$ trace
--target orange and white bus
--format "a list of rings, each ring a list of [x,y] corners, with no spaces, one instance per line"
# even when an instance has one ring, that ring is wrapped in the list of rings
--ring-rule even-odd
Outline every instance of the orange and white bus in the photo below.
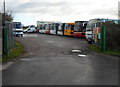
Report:
[[[64,31],[64,35],[69,36],[73,36],[74,28],[74,24],[76,23],[65,23]]]

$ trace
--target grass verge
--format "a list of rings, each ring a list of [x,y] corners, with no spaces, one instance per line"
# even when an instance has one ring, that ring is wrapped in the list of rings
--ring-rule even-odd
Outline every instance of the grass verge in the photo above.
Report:
[[[21,43],[16,41],[16,46],[8,55],[8,56],[3,55],[2,58],[2,62],[6,62],[18,57],[19,56],[21,55],[24,49],[24,47]]]
[[[89,48],[89,49],[98,53],[106,54],[109,55],[120,56],[120,51],[118,50],[113,50],[101,51],[101,49],[95,45],[91,45],[87,47]]]

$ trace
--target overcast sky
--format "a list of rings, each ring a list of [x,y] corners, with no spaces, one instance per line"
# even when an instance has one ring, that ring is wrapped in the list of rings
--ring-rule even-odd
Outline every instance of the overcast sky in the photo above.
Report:
[[[119,0],[6,0],[6,11],[10,12],[12,11],[14,17],[14,21],[20,21],[25,25],[29,25],[33,24],[36,25],[36,22],[39,21],[43,20],[46,21],[56,21],[67,22],[82,21],[86,21],[95,18],[105,18],[116,19],[118,18],[117,13],[118,15],[118,4]],[[0,6],[0,10],[4,9],[3,8],[2,0]]]

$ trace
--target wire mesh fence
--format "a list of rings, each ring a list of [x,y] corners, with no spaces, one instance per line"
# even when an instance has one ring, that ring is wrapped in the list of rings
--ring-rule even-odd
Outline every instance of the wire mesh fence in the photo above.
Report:
[[[108,49],[113,50],[120,50],[120,44],[119,46],[120,42],[120,37],[119,39],[120,35],[120,24],[119,23],[115,23],[112,21],[106,21],[108,22],[103,22],[101,26],[97,27],[99,26],[95,27],[93,27],[93,43],[95,44],[102,49],[104,48],[104,50],[110,50]]]
[[[13,23],[8,21],[6,21],[5,24],[5,26],[3,30],[3,35],[4,33],[3,37],[4,41],[3,39],[4,42],[3,47],[3,54],[8,55],[8,54],[15,46],[15,38],[13,34]]]
[[[15,38],[13,34],[13,23],[12,22],[8,22],[8,20],[5,24],[5,28],[7,29],[8,33],[7,32],[8,36],[8,52],[10,52],[15,46]]]

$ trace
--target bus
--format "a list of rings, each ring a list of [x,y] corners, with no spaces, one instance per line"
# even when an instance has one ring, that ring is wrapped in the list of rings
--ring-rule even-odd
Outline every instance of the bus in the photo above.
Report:
[[[50,34],[50,29],[51,23],[47,23],[46,27],[45,28],[45,32],[46,34]]]
[[[64,35],[69,36],[73,36],[74,28],[74,24],[76,23],[65,23],[64,31]]]
[[[58,28],[57,34],[60,35],[64,35],[64,29],[65,23],[60,23],[59,27]]]
[[[45,23],[41,25],[40,28],[39,33],[41,33],[45,34],[46,32],[47,23]]]
[[[76,37],[81,37],[85,38],[85,34],[86,28],[88,21],[75,21],[74,30],[73,36]]]
[[[23,34],[23,28],[21,22],[13,22],[13,32],[14,36],[21,36],[22,38]]]
[[[50,27],[50,34],[55,34],[53,35],[57,34],[58,28],[60,24],[61,23],[52,23]]]
[[[92,29],[96,27],[97,29],[98,36],[97,36],[99,40],[100,38],[100,30],[103,22],[111,21],[117,24],[118,24],[118,20],[110,19],[103,19],[95,18],[97,19],[93,19],[89,20],[89,21],[86,28],[86,41],[89,43],[93,43],[94,41],[94,34],[93,30],[95,29]]]

